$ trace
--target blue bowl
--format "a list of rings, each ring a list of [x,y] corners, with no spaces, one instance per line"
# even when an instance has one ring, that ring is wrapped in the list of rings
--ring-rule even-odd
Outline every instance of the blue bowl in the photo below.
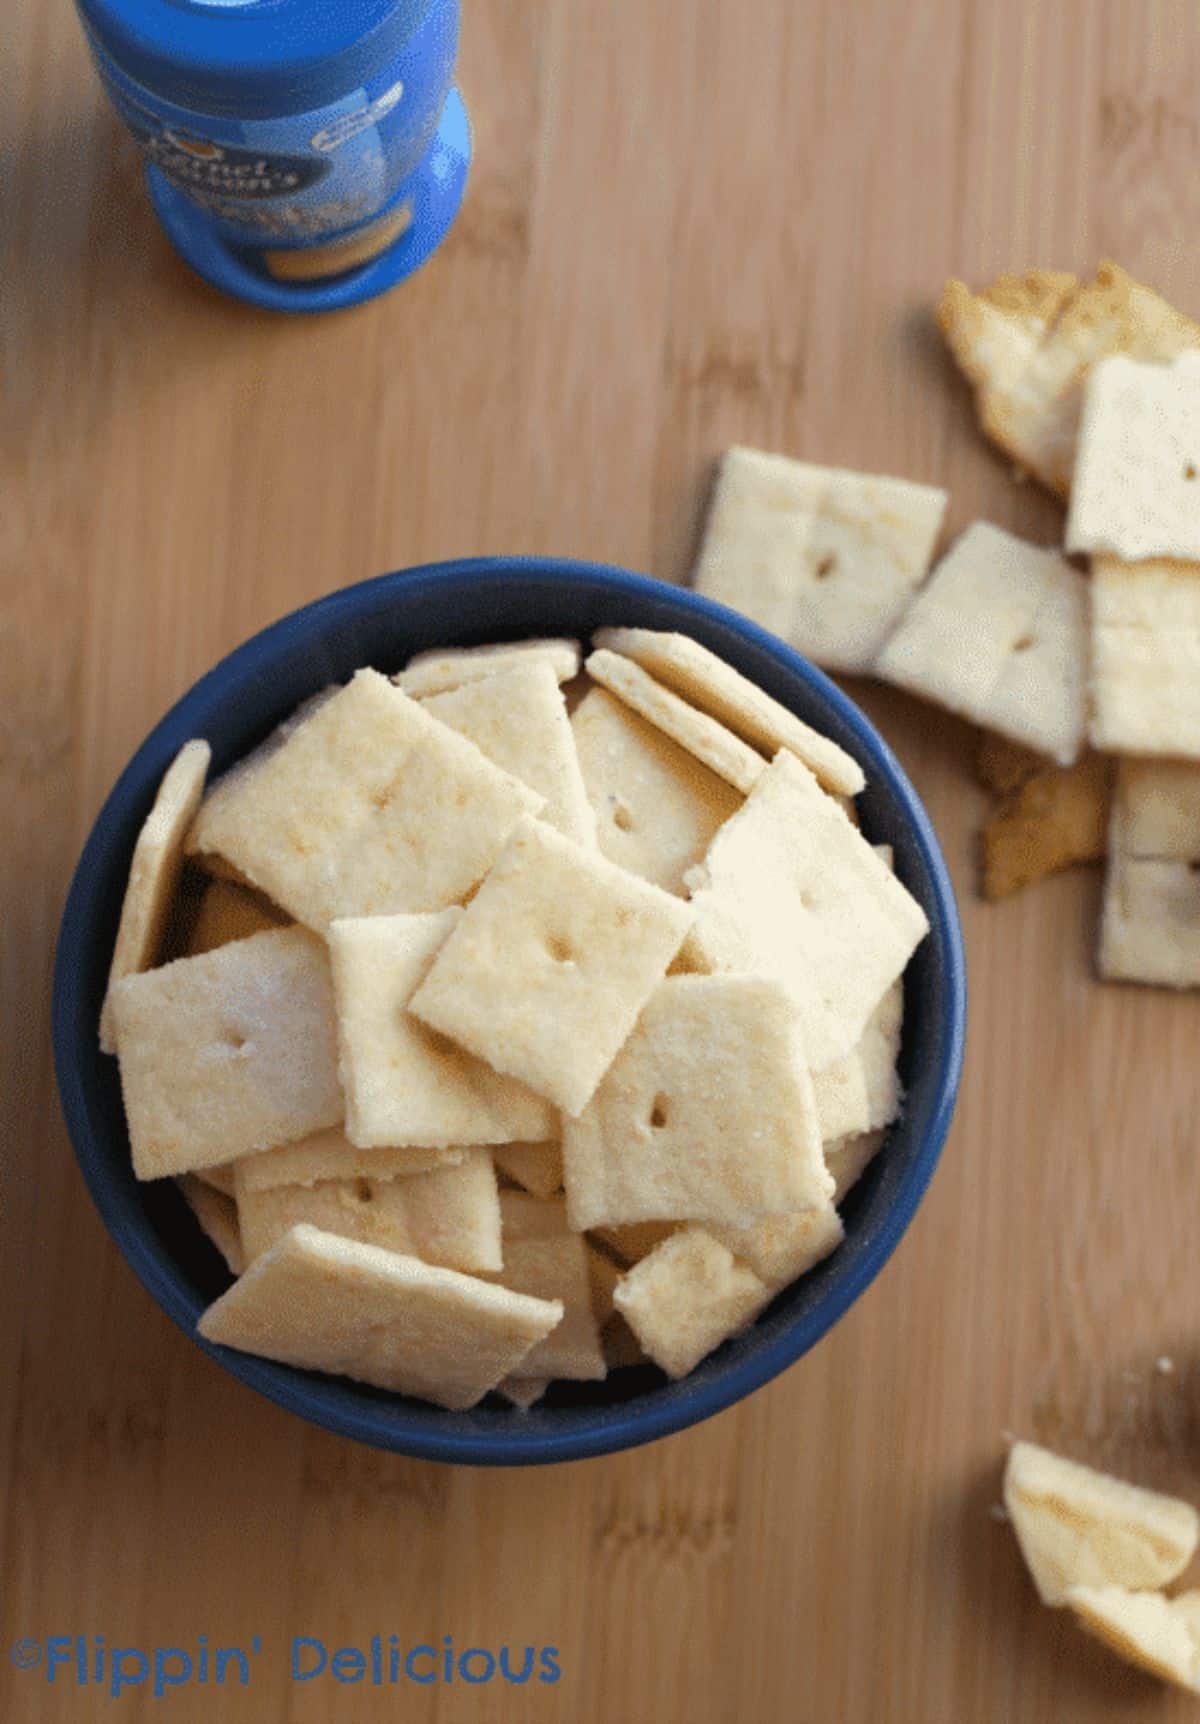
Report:
[[[534,559],[478,559],[390,574],[332,594],[267,627],[208,673],[157,725],[122,774],[95,823],[74,876],[60,932],[53,1004],[53,1033],[60,1095],[77,1159],[104,1222],[142,1282],[170,1317],[229,1371],[281,1405],[324,1427],[381,1448],[445,1462],[510,1465],[555,1462],[620,1450],[676,1432],[733,1404],[798,1360],[831,1328],[882,1269],[910,1222],[932,1175],[951,1122],[961,1072],[965,1025],[965,965],[953,888],[927,815],[895,758],[866,718],[824,675],[775,638],[733,612],[681,589],[604,566]],[[207,737],[217,773],[242,756],[305,697],[366,663],[390,671],[424,648],[548,634],[586,637],[604,625],[631,625],[689,633],[861,760],[869,785],[860,803],[864,833],[894,847],[898,873],[926,910],[932,929],[908,970],[901,1070],[908,1094],[904,1115],[845,1206],[846,1239],[833,1257],[779,1296],[749,1332],[726,1343],[677,1384],[648,1366],[614,1372],[602,1385],[555,1384],[544,1403],[524,1413],[491,1398],[471,1412],[457,1412],[207,1344],[196,1337],[196,1319],[230,1279],[170,1181],[142,1185],[133,1179],[116,1063],[98,1050],[97,1025],[133,844],[164,771],[186,739]]]

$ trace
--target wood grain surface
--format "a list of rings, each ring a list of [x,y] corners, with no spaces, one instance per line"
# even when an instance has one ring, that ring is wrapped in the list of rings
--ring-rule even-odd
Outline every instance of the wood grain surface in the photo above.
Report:
[[[995,1505],[1007,1431],[1200,1499],[1200,1281],[1196,1245],[1198,1001],[1093,982],[1098,877],[1078,872],[993,909],[975,898],[971,731],[896,694],[855,686],[927,797],[963,899],[973,1017],[965,1089],[942,1169],[898,1257],[832,1336],[781,1380],[698,1430],[612,1460],[505,1475],[408,1463],[312,1430],[240,1387],[179,1334],[140,1288],[100,1224],[71,1158],[54,1091],[47,1023],[53,942],[69,872],[105,791],[150,724],[219,654],[312,596],[392,567],[469,552],[559,552],[685,578],[714,456],[732,440],[949,485],[954,529],[979,515],[1053,543],[1060,511],[984,448],[928,318],[942,278],[1040,264],[1085,270],[1111,255],[1199,315],[1200,13],[1177,0],[466,0],[461,77],[476,127],[477,160],[462,217],[431,266],[390,298],[325,321],[289,321],[224,301],[191,278],[154,227],[132,149],[102,100],[68,0],[8,0],[4,9],[0,261],[4,345],[0,597],[0,1104],[3,1108],[0,1283],[0,1719],[295,1724],[326,1720],[896,1724],[1186,1719],[1195,1707],[1122,1667],[1037,1603]],[[358,1645],[374,1632],[455,1645],[557,1645],[563,1674],[557,1686],[346,1688],[288,1682],[284,1650],[294,1633]],[[265,1645],[252,1685],[104,1698],[12,1669],[15,1637],[98,1632],[128,1645],[193,1645],[198,1635]]]

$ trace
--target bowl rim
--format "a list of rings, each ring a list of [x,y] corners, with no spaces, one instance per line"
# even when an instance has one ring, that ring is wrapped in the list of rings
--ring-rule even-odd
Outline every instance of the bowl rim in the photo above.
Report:
[[[76,1160],[104,1224],[146,1290],[189,1339],[234,1376],[285,1409],[340,1435],[414,1457],[454,1464],[531,1466],[618,1452],[681,1431],[735,1404],[794,1364],[828,1333],[884,1269],[911,1223],[938,1164],[954,1113],[964,1060],[967,1002],[966,963],[955,893],[931,821],[902,767],[872,722],[822,671],[788,645],[739,613],[692,591],[608,564],[556,557],[482,556],[414,565],[339,588],[277,618],[236,647],[193,684],[152,727],[113,785],[94,820],[73,874],[60,925],[53,982],[52,1031],[59,1096]],[[693,1382],[675,1382],[671,1398],[637,1397],[624,1417],[614,1417],[612,1407],[571,1409],[571,1420],[548,1430],[536,1422],[500,1431],[391,1430],[387,1406],[329,1404],[314,1388],[314,1374],[209,1343],[197,1334],[178,1268],[169,1275],[150,1246],[150,1224],[135,1225],[117,1207],[102,1159],[92,1152],[84,1066],[74,1058],[80,974],[74,955],[88,935],[92,906],[89,877],[145,790],[148,772],[162,770],[160,737],[239,692],[267,654],[278,655],[394,592],[399,603],[416,582],[450,588],[484,578],[536,577],[540,581],[589,582],[611,594],[665,600],[677,606],[680,630],[690,615],[715,621],[773,659],[835,713],[886,785],[921,855],[931,889],[924,908],[944,947],[942,1012],[936,1029],[941,1058],[927,1129],[913,1151],[892,1203],[847,1272],[832,1283],[827,1295],[746,1358],[732,1353],[719,1372]]]

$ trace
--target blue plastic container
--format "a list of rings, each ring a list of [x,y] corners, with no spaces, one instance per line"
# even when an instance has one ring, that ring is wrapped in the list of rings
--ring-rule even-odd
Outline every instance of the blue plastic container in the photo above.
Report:
[[[178,251],[204,277],[231,294],[282,310],[326,310],[368,299],[412,273],[437,247],[458,212],[472,150],[465,106],[452,84],[459,26],[459,0],[77,0],[88,38],[109,95],[143,151],[153,206]]]
[[[779,1374],[822,1338],[878,1274],[908,1227],[935,1167],[952,1117],[961,1072],[965,1024],[965,967],[954,895],[930,822],[900,766],[866,718],[820,671],[747,619],[690,592],[607,567],[558,561],[493,559],[439,565],[386,576],[340,591],[277,622],[234,652],[196,685],[153,730],[110,793],[78,863],[61,927],[54,992],[54,1042],[60,1094],[77,1158],[106,1226],[153,1297],[195,1341],[195,1320],[230,1279],[170,1180],[141,1185],[133,1178],[116,1062],[99,1051],[97,1027],[133,844],[166,768],[186,739],[207,738],[217,773],[245,754],[305,697],[365,664],[392,671],[425,647],[551,634],[587,637],[597,628],[622,624],[688,632],[860,759],[869,783],[859,805],[865,834],[894,847],[898,873],[926,910],[932,928],[907,971],[901,1070],[908,1096],[903,1116],[845,1206],[846,1240],[831,1258],[779,1296],[749,1332],[726,1343],[683,1380],[672,1384],[651,1367],[620,1370],[600,1384],[555,1384],[544,1403],[524,1413],[492,1398],[470,1412],[454,1412],[198,1341],[225,1368],[273,1400],[319,1425],[385,1449],[446,1462],[516,1465],[576,1459],[648,1442],[719,1412]]]

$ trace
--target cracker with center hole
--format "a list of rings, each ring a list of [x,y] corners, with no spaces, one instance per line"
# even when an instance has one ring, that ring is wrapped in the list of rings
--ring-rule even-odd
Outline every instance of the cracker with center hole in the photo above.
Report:
[[[835,1141],[824,1146],[826,1166],[834,1182],[833,1202],[839,1208],[875,1158],[886,1140],[886,1129],[874,1129],[869,1132]]]
[[[1097,749],[1130,754],[1200,758],[1200,566],[1159,561],[1130,564],[1099,555],[1092,563],[1092,700],[1091,741]]]
[[[1085,735],[1088,650],[1087,582],[1059,554],[1028,543],[986,522],[976,522],[958,538],[881,653],[875,669],[880,677],[1070,765],[1079,756]]]
[[[545,799],[541,817],[565,835],[587,846],[596,840],[595,819],[587,796],[566,707],[551,662],[544,655],[521,660],[494,674],[422,700],[424,709],[474,743],[487,758]]]
[[[495,1278],[513,1291],[540,1298],[560,1301],[565,1311],[561,1322],[543,1341],[539,1342],[512,1375],[580,1380],[602,1380],[607,1370],[592,1300],[586,1241],[568,1228],[562,1199],[541,1205],[547,1213],[539,1225],[530,1222],[531,1203],[521,1201],[521,1194],[501,1194],[503,1267]]]
[[[947,282],[938,311],[938,322],[956,361],[974,388],[977,412],[984,434],[1056,494],[1066,498],[1070,489],[1084,382],[1091,366],[1108,354],[1122,352],[1145,360],[1166,360],[1200,343],[1200,327],[1115,265],[1103,262],[1091,283],[1061,272],[1034,270],[1022,275],[1003,275],[977,295],[959,281]]]
[[[186,942],[187,955],[196,956],[241,939],[285,925],[287,918],[261,894],[253,889],[223,878],[211,878],[204,886],[198,909]]]
[[[548,1377],[534,1378],[523,1378],[512,1377],[503,1379],[495,1391],[520,1411],[527,1411],[543,1399],[551,1381]]]
[[[857,1047],[811,1076],[821,1139],[825,1142],[868,1129],[870,1112],[863,1066]]]
[[[690,907],[565,838],[541,822],[527,819],[520,825],[438,955],[409,1006],[419,1018],[501,1072],[511,1075],[573,1116],[582,1111],[682,943],[694,917]],[[525,1138],[551,1135],[535,1129],[513,1134]]]
[[[202,1231],[214,1246],[234,1276],[240,1275],[245,1268],[246,1258],[240,1231],[237,1206],[233,1199],[213,1187],[194,1174],[183,1174],[175,1178],[180,1190]]]
[[[305,929],[295,928],[265,932],[205,954],[122,979],[112,993],[121,1079],[136,1177],[146,1179],[208,1167],[294,1140],[342,1120],[343,1102],[337,1067],[336,1022],[328,958],[323,943]]]
[[[1066,1602],[1082,1628],[1127,1662],[1194,1694],[1200,1693],[1200,1589],[1170,1600],[1159,1593],[1132,1591],[1118,1587],[1076,1587],[1067,1590]]]
[[[1086,385],[1065,542],[1069,551],[1110,554],[1131,562],[1163,557],[1187,562],[1200,562],[1200,352],[1181,353],[1171,364],[1139,362],[1120,355],[1108,358],[1094,366]]]
[[[844,1228],[831,1199],[818,1208],[792,1215],[772,1216],[743,1229],[710,1224],[706,1230],[753,1271],[771,1289],[780,1289],[802,1276],[834,1252],[844,1239]]]
[[[100,1045],[105,1053],[116,1053],[116,1028],[112,1001],[114,987],[124,977],[148,969],[158,956],[182,870],[185,836],[200,802],[212,752],[207,741],[193,740],[184,745],[164,775],[152,806],[135,842],[100,1020]]]
[[[431,1147],[424,1146],[361,1148],[351,1143],[340,1128],[322,1130],[293,1143],[248,1156],[237,1165],[237,1179],[251,1191],[269,1190],[279,1186],[309,1186],[323,1181],[362,1178],[377,1180],[403,1178],[437,1168],[461,1165],[467,1151],[461,1146]],[[199,1170],[201,1178],[211,1171]]]
[[[1112,855],[1109,860],[1105,884],[1098,966],[1103,978],[1185,989],[1200,986],[1200,871],[1190,862]]]
[[[666,979],[646,1005],[635,1028],[580,1119],[564,1121],[563,1152],[568,1211],[573,1226],[581,1230],[649,1220],[717,1220],[743,1225],[766,1215],[802,1210],[823,1202],[833,1189],[822,1158],[820,1128],[794,1002],[782,984],[762,977],[680,976]]]
[[[513,1143],[495,1146],[494,1159],[496,1169],[539,1198],[548,1198],[560,1192],[563,1184],[563,1166],[561,1146],[558,1141],[546,1142]]]
[[[1004,1503],[1025,1560],[1044,1604],[1061,1606],[1071,1586],[1103,1587],[1113,1585],[1139,1590],[1164,1586],[1179,1576],[1194,1556],[1200,1536],[1200,1518],[1189,1503],[1137,1487],[1062,1457],[1029,1442],[1017,1442],[1009,1453],[1004,1482]]]
[[[259,1256],[298,1223],[308,1223],[324,1231],[420,1258],[424,1261],[471,1273],[499,1269],[502,1263],[499,1198],[489,1150],[472,1147],[459,1164],[399,1178],[378,1180],[367,1177],[327,1180],[308,1186],[247,1187],[244,1172],[249,1162],[239,1164],[238,1213],[247,1262]]]
[[[670,1236],[621,1279],[614,1296],[615,1304],[648,1355],[673,1379],[683,1377],[725,1340],[747,1328],[769,1301],[772,1293],[749,1267],[737,1261],[727,1247],[702,1228],[689,1226]]]
[[[598,847],[609,860],[666,891],[682,894],[683,874],[703,856],[718,828],[741,806],[742,798],[733,788],[665,734],[604,688],[592,687],[575,710],[571,722],[586,789],[595,815]]]
[[[392,680],[412,698],[423,698],[455,689],[531,661],[546,661],[560,684],[566,683],[578,674],[582,656],[580,642],[574,638],[546,637],[514,642],[453,649],[434,649],[416,654]]]
[[[683,634],[637,628],[609,628],[596,631],[594,645],[630,658],[671,690],[727,727],[770,758],[781,748],[790,748],[830,792],[853,797],[865,788],[865,775],[856,761],[829,738],[818,732],[702,644]]]
[[[735,789],[746,794],[767,766],[763,756],[731,731],[659,683],[632,660],[602,648],[592,652],[586,661],[586,671],[595,681],[646,719]]]
[[[541,1097],[451,1044],[412,1015],[407,1008],[465,912],[454,906],[436,913],[334,920],[328,934],[335,992],[347,1138],[362,1147],[442,1146],[526,1141],[551,1137],[557,1127],[553,1111]]]
[[[739,812],[718,833],[704,862],[687,876],[698,918],[684,951],[696,968],[717,972],[739,972],[778,977],[792,989],[800,1009],[804,1044],[810,1068],[819,1070],[852,1049],[863,1035],[868,1019],[929,929],[925,914],[892,871],[798,760],[782,750]]]
[[[1200,763],[1165,759],[1140,760],[1129,758],[1117,762],[1112,814],[1111,847],[1116,852],[1130,857],[1193,862],[1200,858]]]
[[[200,1316],[197,1328],[204,1340],[303,1368],[342,1375],[380,1388],[423,1398],[454,1411],[471,1407],[522,1363],[528,1354],[562,1319],[562,1304],[517,1294],[502,1286],[300,1224],[254,1261],[235,1284]]]
[[[695,590],[742,612],[822,665],[848,672],[866,672],[928,570],[948,499],[944,491],[904,480],[813,466],[784,456],[734,446],[722,458],[694,578]]]
[[[521,814],[541,808],[540,796],[486,759],[473,743],[449,729],[375,671],[362,670],[259,763],[240,766],[210,789],[192,826],[189,847],[220,854],[291,915],[322,933],[334,918],[437,910],[461,900],[483,878]]]
[[[1107,757],[1089,751],[1071,768],[1045,765],[989,815],[982,830],[984,896],[993,901],[1002,899],[1049,875],[1076,865],[1100,860],[1106,855],[1113,765]]]

